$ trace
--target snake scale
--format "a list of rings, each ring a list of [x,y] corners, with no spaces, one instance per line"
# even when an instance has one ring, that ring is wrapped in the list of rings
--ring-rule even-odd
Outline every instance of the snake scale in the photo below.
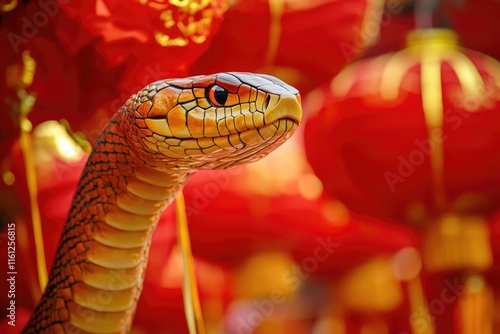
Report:
[[[232,72],[154,82],[132,96],[113,116],[100,135],[89,157],[77,187],[51,270],[48,284],[23,333],[128,333],[141,291],[151,237],[160,215],[173,200],[190,176],[198,170],[231,168],[261,159],[288,139],[295,131],[302,118],[302,112],[299,91],[278,79],[268,75]]]

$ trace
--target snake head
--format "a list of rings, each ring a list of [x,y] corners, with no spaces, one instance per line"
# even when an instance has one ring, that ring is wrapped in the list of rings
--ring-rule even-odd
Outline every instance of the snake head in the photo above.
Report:
[[[155,161],[201,169],[227,168],[240,165],[261,159],[280,145],[294,133],[302,118],[301,102],[299,93],[295,88],[272,76],[260,74],[233,72],[179,79],[163,80],[151,84],[132,97],[126,108],[133,123],[133,142],[149,152]]]

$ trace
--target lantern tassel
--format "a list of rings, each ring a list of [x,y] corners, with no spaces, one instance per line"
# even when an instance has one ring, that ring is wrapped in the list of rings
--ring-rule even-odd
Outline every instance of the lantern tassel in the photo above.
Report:
[[[481,274],[475,274],[467,277],[465,281],[465,287],[459,299],[455,309],[455,317],[459,334],[473,334],[477,333],[488,334],[493,334],[493,310],[494,302],[493,295],[484,278]]]

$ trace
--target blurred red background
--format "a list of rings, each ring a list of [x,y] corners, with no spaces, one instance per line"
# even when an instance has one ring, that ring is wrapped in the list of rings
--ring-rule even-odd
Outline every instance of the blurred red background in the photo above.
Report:
[[[88,151],[111,115],[134,93],[154,80],[225,71],[244,71],[270,73],[299,88],[305,115],[304,123],[288,143],[259,163],[233,170],[197,173],[185,187],[184,193],[206,333],[247,333],[430,334],[434,333],[491,334],[500,332],[500,248],[496,242],[500,235],[499,207],[500,159],[495,149],[500,146],[500,49],[495,40],[500,4],[496,1],[443,1],[427,12],[421,10],[424,1],[320,0],[126,1],[107,0],[80,2],[54,1],[0,1],[0,63],[1,89],[0,156],[2,179],[0,183],[0,263],[7,264],[7,226],[15,222],[17,234],[17,327],[7,325],[7,284],[0,284],[1,333],[19,333],[40,296],[31,215],[28,154],[33,157],[47,264],[49,268]],[[187,333],[181,290],[182,274],[181,252],[177,244],[174,209],[169,208],[161,219],[153,239],[144,286],[131,333]],[[21,129],[30,136],[33,144],[29,149],[19,142]],[[0,270],[0,281],[6,282],[7,270]],[[23,110],[30,122],[20,122]],[[430,26],[420,26],[426,17]]]

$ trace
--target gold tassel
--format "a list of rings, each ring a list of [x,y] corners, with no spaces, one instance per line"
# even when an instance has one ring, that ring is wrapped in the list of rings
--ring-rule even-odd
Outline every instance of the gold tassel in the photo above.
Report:
[[[269,30],[269,37],[267,53],[265,61],[265,64],[269,66],[274,62],[278,48],[281,36],[281,20],[284,12],[285,2],[284,0],[269,0],[269,7],[270,11],[271,19]]]
[[[457,319],[461,334],[474,334],[478,333],[485,334],[493,334],[493,309],[494,303],[492,291],[487,285],[482,275],[471,275],[466,279],[465,288],[458,301],[456,312]]]
[[[191,248],[184,199],[182,192],[180,192],[176,198],[176,209],[177,219],[178,241],[182,251],[183,267],[183,284],[182,288],[183,292],[184,306],[186,318],[190,334],[205,334],[204,324],[201,310],[201,306],[198,294],[196,277],[194,269],[194,263]]]
[[[470,269],[478,271],[482,271],[490,268],[493,263],[493,258],[488,227],[484,218],[477,216],[461,216],[449,214],[442,217],[435,222],[430,223],[424,238],[423,252],[426,268],[431,272],[437,272],[451,270],[465,270]]]

